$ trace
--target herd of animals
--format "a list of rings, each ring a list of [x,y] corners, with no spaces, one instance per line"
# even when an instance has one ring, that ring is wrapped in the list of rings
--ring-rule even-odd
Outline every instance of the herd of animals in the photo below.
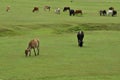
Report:
[[[114,16],[118,15],[117,14],[117,11],[113,8],[115,7],[110,7],[108,11],[104,10],[100,10],[99,12],[101,17],[102,16],[107,16],[105,15],[111,16],[109,15]]]
[[[111,16],[116,16],[117,15],[117,11],[113,8],[115,7],[108,7],[110,8],[106,11],[107,10],[100,10],[99,12],[100,16],[108,16],[106,15]],[[78,10],[71,9],[70,7],[64,7],[63,10],[63,12],[69,11],[69,15],[71,16],[74,15],[72,16],[77,15],[79,15],[77,14],[83,15],[83,14],[82,10],[78,9]],[[59,8],[57,8],[53,11],[57,14],[60,14],[61,13],[61,9]],[[46,10],[50,11],[51,9],[51,7],[49,6],[45,6],[43,7],[44,11],[48,11]],[[38,12],[39,11],[39,7],[33,7],[32,12],[35,13],[33,12]],[[12,7],[8,6],[6,8],[6,12],[9,12],[11,8]]]
[[[39,39],[35,39],[31,40],[28,44],[28,46],[26,50],[25,51],[25,56],[31,56],[31,50],[33,49],[35,56],[39,55],[39,43],[40,43]],[[117,15],[117,11],[113,8],[115,7],[111,7],[107,10],[109,11],[104,10],[100,10],[99,12],[100,16],[107,16],[105,15],[112,16],[116,16]],[[68,11],[69,11],[69,15],[71,16],[74,15],[72,16],[79,14],[83,15],[83,14],[82,10],[76,10],[72,9],[69,7],[64,7],[63,10],[63,12]],[[81,31],[77,33],[78,45],[80,47],[84,46],[83,45],[84,32],[82,31]],[[44,6],[43,10],[44,8],[44,11],[48,11],[46,10],[50,11],[51,7],[49,6]],[[32,10],[33,13],[39,11],[39,7],[34,7]],[[55,8],[55,13],[58,14],[60,14],[61,10],[62,9],[58,8],[56,10]],[[8,11],[12,8],[9,6],[6,7],[6,12],[10,12]],[[36,51],[37,48],[37,53]]]
[[[64,7],[63,10],[63,12],[68,11],[69,11],[69,15],[71,16],[71,15],[75,16],[73,15],[81,14],[82,16],[82,13],[83,15],[82,10],[74,10],[69,8],[71,7]],[[46,10],[50,11],[51,7],[49,6],[44,6],[44,11],[48,11]],[[60,14],[61,10],[60,8],[57,8],[57,10],[56,8],[54,12],[57,14]],[[36,12],[39,11],[39,7],[34,7],[32,11],[32,12]]]

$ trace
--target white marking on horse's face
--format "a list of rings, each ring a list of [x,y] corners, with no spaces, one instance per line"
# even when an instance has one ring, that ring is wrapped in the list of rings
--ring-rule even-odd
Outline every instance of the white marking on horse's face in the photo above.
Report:
[[[25,55],[28,56],[30,52],[30,50],[26,49],[25,51]]]

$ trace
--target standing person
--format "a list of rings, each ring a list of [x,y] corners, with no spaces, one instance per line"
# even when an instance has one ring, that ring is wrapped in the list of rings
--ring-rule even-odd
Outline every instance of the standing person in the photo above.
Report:
[[[82,47],[83,45],[84,32],[83,31],[79,31],[77,34],[78,44],[78,46]]]

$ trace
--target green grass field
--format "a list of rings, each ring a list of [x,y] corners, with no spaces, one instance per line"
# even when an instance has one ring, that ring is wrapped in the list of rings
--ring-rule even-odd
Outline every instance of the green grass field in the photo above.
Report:
[[[120,53],[119,55],[120,49],[120,23],[119,6],[120,0],[107,0],[109,1],[103,0],[100,1],[96,0],[73,0],[72,4],[69,0],[10,0],[4,1],[6,0],[1,0],[0,3],[0,80],[120,80]],[[40,55],[35,57],[33,53],[31,57],[25,57],[24,52],[26,48],[29,41],[34,38],[40,38]],[[64,6],[69,6],[74,9],[82,9],[84,13],[83,16],[79,15],[80,16],[69,16],[67,11],[58,15],[54,13],[54,8],[60,7],[62,11]],[[98,10],[103,9],[107,9],[112,6],[118,11],[118,15],[116,17],[106,16],[99,16]],[[81,48],[77,46],[76,34],[81,28],[85,34],[84,42],[84,46]],[[51,5],[51,10],[50,12],[42,10],[45,5]],[[32,14],[32,10],[34,6],[38,6],[40,8],[39,12],[33,13]],[[11,10],[8,12],[4,11],[7,5],[11,5]]]

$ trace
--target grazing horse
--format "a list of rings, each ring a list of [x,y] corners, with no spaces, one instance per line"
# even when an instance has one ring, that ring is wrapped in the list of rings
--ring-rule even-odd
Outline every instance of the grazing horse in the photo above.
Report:
[[[70,17],[72,14],[74,17],[75,13],[75,12],[72,8],[70,11],[69,9],[69,13]]]
[[[71,9],[70,8],[70,7],[64,7],[63,12]]]
[[[82,10],[75,10],[75,12],[73,13],[77,14],[81,14],[82,16],[82,13],[83,15]]]
[[[51,7],[49,6],[44,6],[44,10],[45,12],[48,8],[49,12]]]
[[[38,7],[34,7],[32,11],[32,12],[39,11],[39,8]]]
[[[7,6],[6,8],[6,12],[8,12],[10,10],[10,6]]]
[[[82,47],[83,45],[84,32],[83,31],[79,31],[77,34],[78,44],[78,46]]]
[[[115,10],[113,10],[112,16],[113,16],[117,15],[117,11]]]
[[[55,13],[58,14],[60,14],[60,8],[56,8],[58,9],[55,9]]]
[[[108,16],[112,16],[113,12],[113,10],[108,10],[107,13]]]
[[[101,10],[99,11],[100,15],[101,16],[106,16],[107,13],[106,10]]]
[[[114,10],[114,7],[109,7],[109,10]]]
[[[39,55],[39,40],[38,39],[35,39],[31,40],[28,44],[28,46],[26,50],[25,51],[25,55],[28,56],[28,55],[31,56],[31,51],[33,48],[35,56],[38,55]],[[36,55],[36,50],[34,49],[37,49],[37,53]]]

